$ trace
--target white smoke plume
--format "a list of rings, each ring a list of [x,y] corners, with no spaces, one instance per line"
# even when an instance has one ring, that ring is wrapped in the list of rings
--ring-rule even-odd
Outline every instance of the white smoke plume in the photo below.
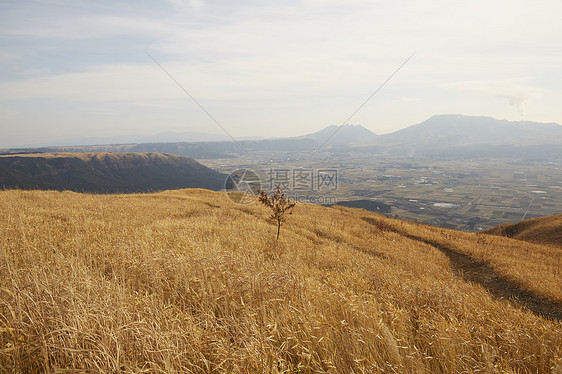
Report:
[[[522,120],[524,116],[526,107],[531,102],[538,99],[542,96],[542,89],[525,84],[526,79],[517,79],[490,81],[465,81],[448,84],[446,88],[454,89],[459,91],[475,93],[477,94],[502,98],[506,99],[509,105],[514,107],[517,111]]]

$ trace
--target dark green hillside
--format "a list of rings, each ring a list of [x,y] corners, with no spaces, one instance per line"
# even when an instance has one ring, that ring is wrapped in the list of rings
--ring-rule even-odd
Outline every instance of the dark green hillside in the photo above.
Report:
[[[192,159],[185,157],[154,153],[58,153],[13,155],[0,157],[0,186],[6,189],[14,188],[50,190],[68,190],[82,192],[106,193],[129,192],[144,192],[160,190],[184,188],[205,188],[215,190],[223,188],[226,176],[204,166]]]

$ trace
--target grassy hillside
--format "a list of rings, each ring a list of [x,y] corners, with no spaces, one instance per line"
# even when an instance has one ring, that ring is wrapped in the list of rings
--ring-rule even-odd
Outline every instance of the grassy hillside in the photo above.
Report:
[[[540,244],[548,244],[562,246],[562,214],[552,216],[540,217],[527,220],[514,224],[503,224],[484,231],[483,233],[508,237]]]
[[[266,208],[257,204],[236,205],[223,194],[204,190],[183,190],[141,195],[92,195],[69,192],[0,191],[0,326],[0,372],[55,372],[70,368],[73,372],[292,373],[464,373],[549,373],[562,371],[562,296],[561,251],[558,247],[530,244],[507,238],[458,232],[395,220],[364,210],[299,204],[284,226],[278,243],[274,240],[276,229]]]
[[[381,202],[372,200],[362,199],[361,200],[339,201],[336,205],[344,207],[359,208],[375,212],[390,213],[392,208],[390,205]]]
[[[193,187],[198,187],[218,190],[224,187],[225,175],[212,170],[189,158],[172,155],[153,153],[118,153],[101,152],[97,153],[49,153],[10,155],[0,156],[0,187],[7,188],[54,190],[68,190],[82,192],[110,193],[121,192],[142,192]]]

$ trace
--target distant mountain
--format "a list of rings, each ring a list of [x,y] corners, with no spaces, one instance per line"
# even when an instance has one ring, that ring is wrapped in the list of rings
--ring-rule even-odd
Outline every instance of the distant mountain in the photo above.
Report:
[[[513,122],[485,117],[475,117],[459,115],[436,115],[421,123],[390,134],[378,135],[359,125],[329,126],[319,131],[304,136],[285,138],[242,140],[233,141],[228,138],[218,141],[211,141],[210,137],[203,141],[193,141],[200,138],[194,135],[190,141],[180,141],[180,133],[162,133],[160,139],[173,139],[173,141],[143,142],[122,142],[118,144],[108,144],[111,137],[100,140],[90,139],[88,143],[98,143],[98,145],[77,145],[0,150],[1,153],[72,152],[143,152],[166,153],[200,159],[236,157],[254,152],[284,151],[295,152],[316,150],[323,146],[325,150],[336,152],[345,152],[351,150],[368,154],[386,153],[404,155],[422,154],[427,156],[467,158],[482,157],[505,158],[550,159],[562,159],[562,126],[554,123]],[[203,133],[182,133],[201,135]]]
[[[436,115],[421,123],[390,134],[381,135],[376,139],[376,143],[381,145],[407,147],[430,148],[436,147],[440,148],[479,145],[491,145],[495,146],[502,145],[524,146],[547,145],[562,145],[562,126],[554,123],[521,122],[513,122],[486,117],[455,115]]]
[[[306,138],[314,140],[319,146],[325,145],[332,147],[350,146],[371,144],[378,136],[374,133],[360,125],[347,125],[339,126],[331,125],[319,131],[299,137],[297,138]]]
[[[228,158],[246,154],[246,152],[261,151],[304,151],[314,149],[316,145],[311,139],[300,139],[281,138],[277,139],[247,140],[216,142],[182,143],[148,143],[132,145],[131,149],[136,152],[160,152],[183,155],[195,158]]]
[[[540,244],[549,244],[562,246],[562,214],[558,214],[558,215],[534,218],[522,221],[516,224],[504,224],[482,231],[482,233],[508,237]]]
[[[93,145],[97,144],[136,143],[174,142],[196,142],[219,141],[227,141],[231,140],[228,136],[221,134],[217,134],[198,132],[178,132],[166,131],[168,132],[163,132],[152,135],[137,135],[94,138],[87,138],[80,142],[74,141],[74,144]]]
[[[76,146],[106,145],[111,144],[132,144],[145,143],[168,142],[201,142],[228,141],[232,139],[226,135],[200,132],[176,132],[168,131],[149,135],[133,134],[113,136],[97,136],[58,140],[52,140],[40,143],[21,146],[17,148],[59,147]]]
[[[11,188],[53,190],[70,190],[80,192],[111,193],[124,192],[144,192],[171,189],[188,188],[204,188],[218,191],[224,187],[226,176],[204,166],[190,158],[172,155],[152,153],[117,153],[101,152],[99,153],[56,153],[12,155],[0,156],[0,188]]]
[[[203,159],[230,158],[256,151],[306,151],[315,149],[319,146],[314,140],[307,138],[280,138],[278,139],[248,140],[235,141],[208,142],[197,142],[193,143],[181,142],[144,143],[136,144],[83,145],[73,146],[46,147],[30,148],[24,148],[0,150],[0,155],[4,154],[41,153],[74,152],[82,153],[89,152],[146,153],[163,153],[189,157],[199,159]]]

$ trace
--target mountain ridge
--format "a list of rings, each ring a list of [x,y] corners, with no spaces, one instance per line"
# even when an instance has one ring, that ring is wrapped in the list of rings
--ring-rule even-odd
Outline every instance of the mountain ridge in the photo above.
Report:
[[[277,138],[254,140],[187,142],[136,143],[82,146],[68,146],[6,149],[0,151],[5,153],[40,152],[85,152],[100,151],[123,152],[149,152],[166,153],[202,159],[211,158],[228,158],[254,151],[313,151],[320,148],[333,150],[352,149],[369,153],[385,151],[412,154],[416,152],[433,156],[471,157],[475,156],[492,157],[517,157],[523,155],[542,158],[562,157],[562,126],[555,123],[498,120],[491,117],[479,116],[466,116],[458,114],[444,114],[433,116],[422,122],[388,134],[378,135],[360,125],[328,126],[318,131],[297,137]]]
[[[110,193],[123,192],[145,192],[179,188],[194,188],[198,187],[216,190],[223,188],[226,176],[202,165],[198,162],[190,158],[174,155],[154,153],[116,153],[104,152],[84,153],[61,153],[17,154],[0,156],[0,186],[5,189],[19,188],[26,189],[69,190],[79,192]]]
[[[346,124],[341,126],[330,125],[320,130],[297,138],[301,139],[306,138],[312,139],[320,146],[342,146],[367,145],[374,141],[379,136],[363,126],[359,125],[354,125]]]
[[[526,121],[514,121],[500,120],[484,116],[467,116],[456,114],[445,114],[441,115],[435,115],[420,123],[389,134],[380,135],[377,139],[377,144],[400,146],[414,146],[421,147],[483,145],[507,145],[524,146],[550,144],[562,144],[562,126],[555,123],[546,123]]]

